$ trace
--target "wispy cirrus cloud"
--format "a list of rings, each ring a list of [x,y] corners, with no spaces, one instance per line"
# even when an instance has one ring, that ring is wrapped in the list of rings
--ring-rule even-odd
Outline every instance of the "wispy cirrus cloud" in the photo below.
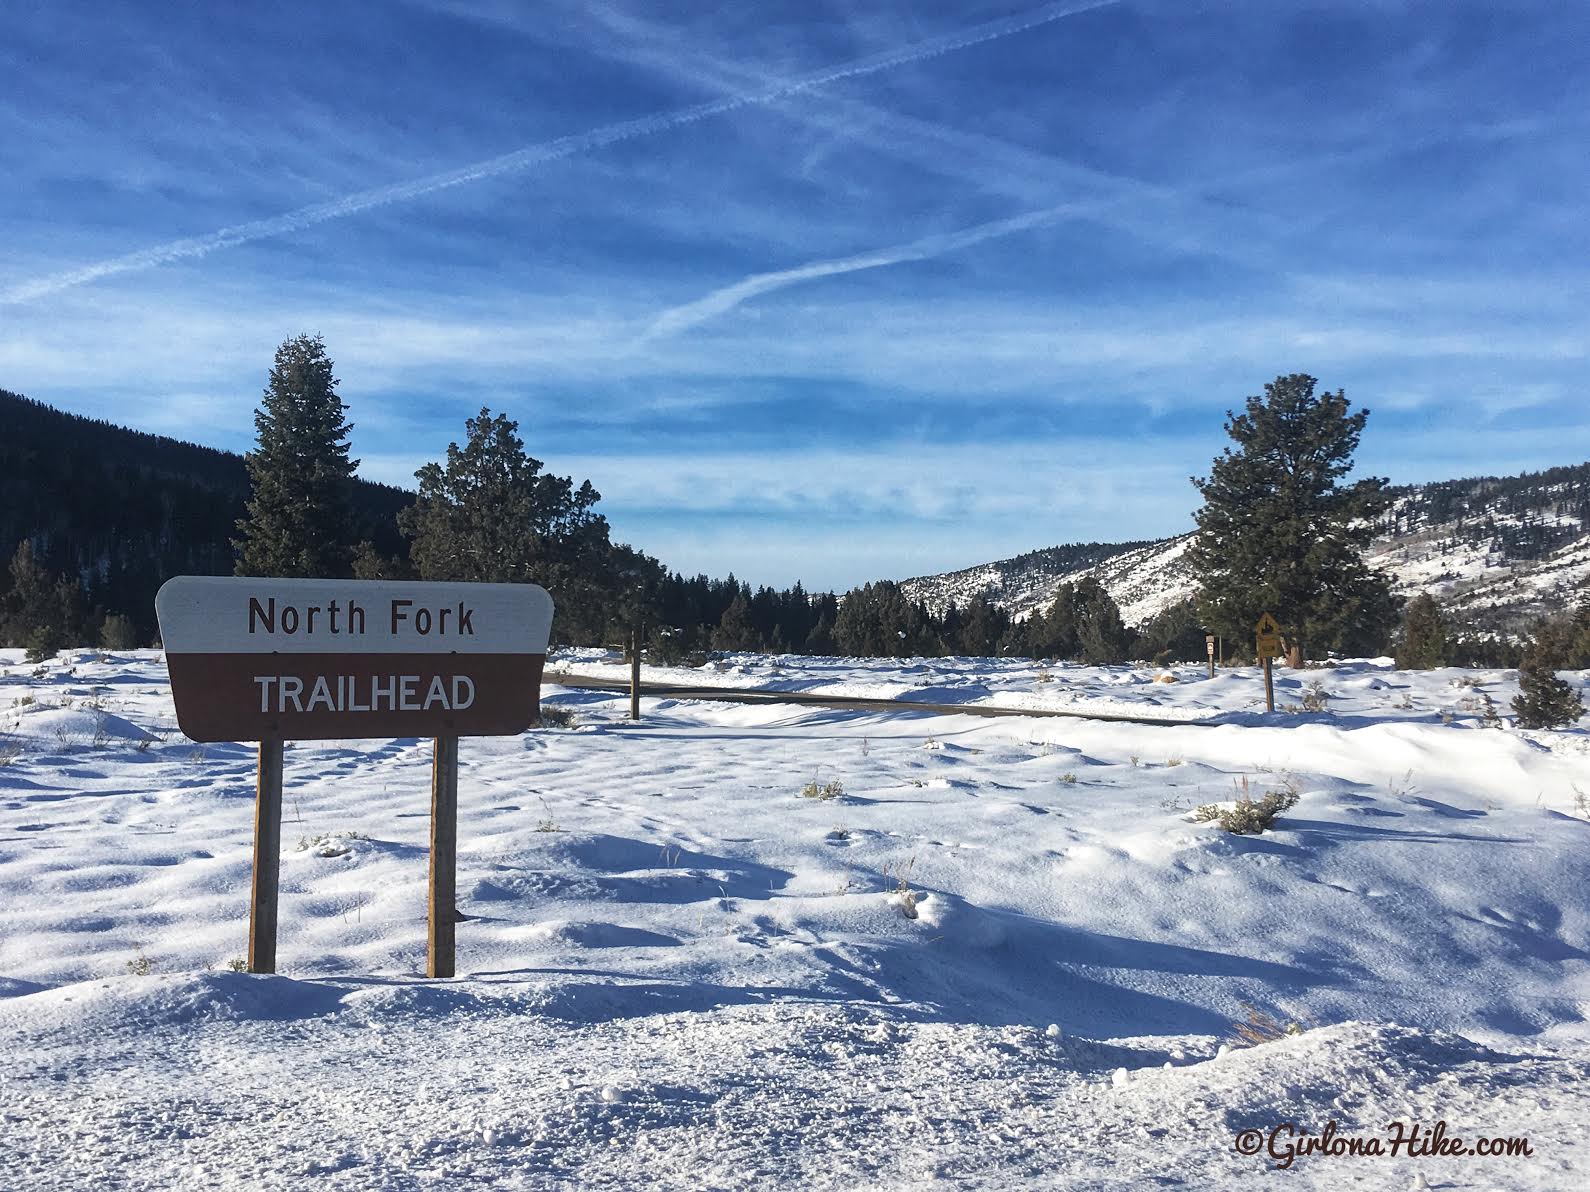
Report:
[[[1062,217],[1089,209],[1089,204],[1071,203],[1000,219],[952,232],[934,234],[906,243],[850,256],[813,262],[793,268],[756,274],[690,302],[666,310],[652,320],[636,345],[677,334],[719,316],[760,295],[821,278],[897,265],[908,262],[928,260],[994,239],[1012,235],[1049,224]]]
[[[219,250],[286,234],[381,207],[408,202],[486,179],[528,172],[549,163],[601,148],[699,123],[746,106],[762,105],[847,80],[887,71],[1017,34],[1078,14],[1118,4],[1122,0],[1064,0],[1016,16],[990,21],[946,35],[806,74],[760,91],[739,93],[689,107],[613,123],[409,181],[372,188],[275,216],[229,226],[201,236],[184,238],[59,273],[18,283],[0,292],[0,304],[18,304],[117,274],[143,270],[185,259],[203,257]]]
[[[243,448],[272,350],[287,334],[323,331],[337,363],[367,473],[405,483],[483,403],[519,419],[529,448],[559,472],[590,475],[619,531],[673,563],[764,578],[839,582],[928,569],[1074,537],[1135,537],[1165,530],[1220,440],[1223,411],[1280,371],[1307,370],[1375,410],[1362,458],[1392,478],[1549,465],[1590,446],[1582,402],[1590,219],[1579,80],[1590,70],[1590,27],[1565,10],[1523,4],[1503,23],[1472,0],[1424,6],[1204,5],[1125,0],[1010,35],[1008,0],[929,8],[803,0],[651,7],[601,0],[525,9],[504,0],[409,0],[373,29],[358,11],[287,0],[290,11],[129,9],[102,18],[85,0],[18,11],[0,45],[0,68],[29,82],[0,102],[10,188],[0,210],[0,292],[123,258],[126,244],[176,245],[184,255],[0,307],[0,384],[79,411]],[[1059,482],[1100,462],[1143,480],[1130,491]],[[901,61],[970,28],[1000,34],[974,45]],[[630,121],[700,110],[694,124],[625,134]],[[509,161],[499,147],[561,145],[563,157]],[[567,139],[593,132],[618,138],[583,150]],[[261,233],[218,252],[227,229]],[[283,211],[320,220],[283,232]]]

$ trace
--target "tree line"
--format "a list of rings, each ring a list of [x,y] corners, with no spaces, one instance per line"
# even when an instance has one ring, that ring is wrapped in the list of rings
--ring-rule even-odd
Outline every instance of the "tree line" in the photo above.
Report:
[[[715,649],[890,656],[1008,654],[1119,663],[1137,655],[1197,654],[1202,642],[1191,605],[1179,606],[1137,632],[1125,627],[1113,598],[1095,578],[1062,585],[1051,605],[1019,621],[981,595],[934,613],[892,581],[864,584],[844,594],[767,587],[674,572],[640,550],[612,540],[593,485],[549,473],[524,447],[515,421],[486,409],[465,421],[463,439],[416,473],[416,494],[358,480],[349,438],[352,429],[327,349],[319,337],[299,335],[279,346],[255,418],[256,446],[242,458],[61,413],[16,395],[0,393],[17,433],[9,439],[8,497],[0,539],[18,544],[0,588],[0,641],[44,656],[67,644],[95,641],[108,648],[128,648],[154,640],[153,595],[163,579],[178,573],[535,582],[558,594],[555,636],[564,645],[622,641],[636,622],[646,625],[646,647],[659,659],[678,662]]]
[[[1405,665],[1567,663],[1583,655],[1579,628],[1543,627],[1529,645],[1463,634],[1424,596],[1401,608],[1385,575],[1368,567],[1363,552],[1384,518],[1413,515],[1405,494],[1376,477],[1347,481],[1367,415],[1305,374],[1281,375],[1227,418],[1230,445],[1193,484],[1204,499],[1187,557],[1198,580],[1197,594],[1133,630],[1106,588],[1090,574],[1061,584],[1049,604],[1018,620],[981,595],[934,612],[891,580],[865,584],[841,596],[680,575],[634,547],[613,541],[594,486],[551,474],[526,451],[515,421],[486,409],[465,421],[463,440],[417,471],[415,494],[358,480],[350,449],[351,426],[323,340],[302,334],[280,345],[255,417],[256,447],[242,458],[79,419],[0,391],[18,432],[0,443],[0,540],[19,543],[0,587],[0,641],[43,653],[92,638],[118,649],[150,641],[153,591],[164,578],[179,572],[537,583],[557,594],[556,640],[563,644],[610,644],[644,623],[652,655],[670,662],[715,649],[870,656],[1003,655],[1109,664],[1138,659],[1167,662],[1202,658],[1206,632],[1229,640],[1238,659],[1261,612],[1279,619],[1293,665],[1331,653],[1372,654],[1395,648]],[[1586,477],[1579,468],[1543,474],[1569,516],[1582,517]],[[1437,489],[1418,512],[1426,518],[1465,508],[1474,486]]]

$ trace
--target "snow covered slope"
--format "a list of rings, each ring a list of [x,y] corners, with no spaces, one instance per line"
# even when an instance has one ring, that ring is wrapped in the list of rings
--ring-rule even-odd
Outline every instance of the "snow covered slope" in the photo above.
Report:
[[[1174,684],[1130,668],[1040,667],[974,659],[875,661],[735,656],[719,679],[740,686],[808,684],[958,699],[1177,707],[1200,723],[1158,726],[648,700],[633,724],[624,697],[549,687],[546,702],[574,713],[573,726],[463,743],[460,785],[458,979],[423,980],[430,743],[410,740],[301,742],[287,748],[279,977],[232,973],[246,929],[255,754],[248,744],[195,746],[177,734],[161,656],[75,654],[37,669],[0,652],[0,1186],[22,1188],[764,1188],[1259,1187],[1287,1157],[1286,1123],[1391,1144],[1393,1127],[1528,1139],[1529,1156],[1292,1156],[1296,1186],[1578,1188],[1590,1181],[1590,892],[1584,881],[1586,731],[1518,732],[1505,717],[1512,675],[1491,671],[1406,673],[1365,661],[1277,676],[1284,704],[1317,680],[1333,713],[1255,717],[1255,673],[1176,668]],[[1191,812],[1241,792],[1292,791],[1298,800],[1264,836],[1231,836]],[[1250,1047],[1236,1033],[1252,1014],[1302,1032]],[[553,662],[597,671],[608,663],[585,651]],[[814,779],[834,797],[801,796]]]
[[[1395,592],[1406,597],[1427,590],[1462,621],[1486,631],[1517,632],[1533,619],[1574,603],[1590,580],[1590,464],[1513,477],[1464,480],[1398,488],[1370,552],[1370,563],[1391,575]],[[980,594],[1022,617],[1050,603],[1059,584],[1093,574],[1111,592],[1128,624],[1137,625],[1192,594],[1195,585],[1184,558],[1190,534],[1152,542],[1053,548],[946,574],[908,579],[902,584],[908,595],[938,610]]]

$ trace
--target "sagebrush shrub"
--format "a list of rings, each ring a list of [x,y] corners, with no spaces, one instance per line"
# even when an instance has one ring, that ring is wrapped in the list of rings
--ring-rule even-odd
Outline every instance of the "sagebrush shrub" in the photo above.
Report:
[[[820,785],[814,778],[803,785],[800,792],[801,797],[826,801],[841,797],[844,793],[842,785],[836,778]]]
[[[1256,800],[1249,795],[1247,779],[1241,781],[1239,797],[1231,807],[1222,807],[1219,803],[1199,806],[1192,815],[1195,822],[1217,821],[1224,830],[1232,834],[1245,835],[1259,834],[1271,828],[1277,817],[1297,803],[1299,796],[1294,786],[1288,783]]]
[[[1314,680],[1304,691],[1298,706],[1302,712],[1319,713],[1327,711],[1327,705],[1332,696],[1330,692],[1326,691],[1320,681]]]
[[[1306,1028],[1305,1023],[1291,1019],[1283,1023],[1248,1003],[1248,1015],[1245,1021],[1234,1024],[1231,1033],[1232,1042],[1239,1046],[1256,1046],[1302,1034]]]

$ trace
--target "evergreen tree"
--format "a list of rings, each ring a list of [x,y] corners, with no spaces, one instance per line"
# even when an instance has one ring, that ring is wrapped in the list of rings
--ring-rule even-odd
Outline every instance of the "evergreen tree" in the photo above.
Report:
[[[1004,628],[997,609],[979,592],[968,603],[955,645],[958,652],[966,656],[985,657],[995,653],[999,638]]]
[[[1092,576],[1086,576],[1076,584],[1077,636],[1083,661],[1090,665],[1118,664],[1125,661],[1131,637],[1123,622],[1117,604],[1100,582]]]
[[[1134,656],[1150,660],[1156,665],[1167,665],[1178,662],[1203,661],[1207,656],[1204,627],[1198,617],[1195,601],[1189,599],[1174,604],[1158,613],[1143,626],[1133,647]]]
[[[690,657],[702,649],[702,638],[699,626],[694,624],[678,627],[648,622],[647,639],[645,649],[649,659],[662,665],[675,665],[703,661]]]
[[[963,613],[952,599],[945,607],[937,622],[939,641],[939,651],[942,657],[961,653],[960,643],[964,624]]]
[[[413,569],[404,557],[383,555],[368,539],[358,543],[352,554],[351,569],[354,578],[365,580],[398,580],[415,578]]]
[[[849,656],[883,656],[889,653],[886,634],[891,631],[884,618],[884,600],[878,590],[883,584],[868,584],[848,592],[840,604],[833,631],[834,640],[838,650]]]
[[[1078,620],[1076,600],[1076,585],[1068,581],[1059,586],[1048,610],[1043,616],[1041,626],[1035,623],[1031,632],[1033,652],[1036,656],[1073,659],[1080,657],[1081,647],[1078,635]]]
[[[0,644],[27,647],[29,661],[39,661],[52,656],[71,642],[81,629],[82,597],[81,587],[67,578],[55,576],[37,560],[31,542],[25,539],[18,547],[9,565],[10,586],[0,604]]]
[[[832,656],[836,649],[833,630],[834,622],[825,610],[806,638],[803,649],[806,654],[821,657]]]
[[[750,605],[743,592],[737,594],[723,615],[712,637],[713,649],[728,651],[745,651],[757,649],[760,643],[750,615]]]
[[[591,641],[599,639],[608,619],[604,610],[623,593],[606,519],[592,510],[600,496],[587,480],[576,488],[571,479],[543,473],[541,461],[528,456],[517,433],[517,423],[483,408],[478,417],[466,420],[467,442],[449,444],[445,465],[430,462],[418,470],[419,492],[415,505],[397,515],[401,531],[410,539],[410,560],[422,578],[436,580],[538,583],[554,594],[560,640]]]
[[[1468,667],[1494,669],[1515,667],[1521,662],[1523,653],[1520,647],[1510,639],[1493,635],[1468,633],[1455,635],[1449,638],[1448,654],[1451,664]]]
[[[1570,669],[1590,669],[1590,594],[1587,594],[1572,615],[1570,622],[1570,631],[1564,655],[1564,667]]]
[[[1409,602],[1405,610],[1401,638],[1395,656],[1396,666],[1401,669],[1429,669],[1447,665],[1449,651],[1446,620],[1435,601],[1428,593],[1421,593]]]
[[[1528,651],[1519,668],[1520,695],[1511,702],[1520,727],[1535,729],[1555,728],[1570,725],[1583,716],[1584,708],[1580,696],[1571,686],[1556,675],[1549,661],[1538,647]]]
[[[1037,653],[1032,649],[1030,635],[1033,622],[1037,616],[1036,612],[1027,618],[1017,621],[1010,621],[998,644],[998,654],[1003,657],[1035,657]]]
[[[753,631],[754,644],[745,648],[756,649],[770,641],[779,619],[780,605],[780,593],[764,585],[759,587],[754,595],[749,598],[747,609],[749,618]]]
[[[1214,460],[1209,477],[1193,481],[1206,502],[1195,515],[1198,529],[1187,557],[1199,582],[1199,616],[1218,634],[1234,639],[1247,639],[1262,612],[1274,613],[1293,651],[1293,662],[1367,636],[1382,636],[1393,621],[1395,606],[1387,580],[1364,563],[1363,550],[1374,534],[1373,520],[1387,505],[1384,480],[1371,478],[1343,485],[1369,411],[1352,412],[1343,392],[1314,395],[1316,379],[1295,373],[1266,384],[1264,397],[1249,396],[1244,414],[1228,413],[1227,431],[1236,444]]]
[[[892,581],[879,581],[851,590],[840,604],[833,631],[836,646],[846,654],[859,656],[892,657],[924,655],[937,648],[937,630],[923,605],[909,601],[900,585]]]
[[[319,336],[298,335],[279,346],[261,405],[256,411],[257,449],[245,457],[252,488],[246,516],[238,521],[236,574],[283,577],[340,577],[348,574],[355,535],[351,511],[352,479],[358,462],[349,458],[347,410],[337,393],[332,363]]]
[[[1575,609],[1550,618],[1535,627],[1531,646],[1556,669],[1590,669],[1590,597],[1585,597]]]
[[[137,648],[139,644],[136,628],[127,616],[120,614],[111,614],[105,618],[100,630],[100,645],[107,650],[128,650]]]

